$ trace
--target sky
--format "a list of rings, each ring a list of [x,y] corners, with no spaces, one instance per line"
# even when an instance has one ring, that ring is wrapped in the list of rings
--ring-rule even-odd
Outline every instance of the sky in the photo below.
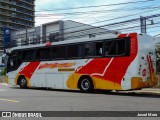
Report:
[[[102,26],[118,22],[124,21],[136,18],[138,18],[141,16],[148,16],[160,13],[160,0],[109,0],[36,0],[35,4],[36,6],[36,16],[35,20],[36,22],[36,26],[38,26],[44,23],[52,22],[58,20],[72,20],[83,23],[90,24],[96,26]],[[131,22],[126,24],[122,24],[111,26],[104,26],[107,28],[105,29],[116,30],[122,32],[140,32],[140,28],[135,26],[140,26],[140,21],[133,21]],[[160,33],[160,17],[155,17],[155,18],[147,20],[147,30],[148,34],[152,35],[156,35]],[[155,24],[151,25],[151,21],[152,19]],[[80,9],[68,9],[70,8],[78,8]],[[98,7],[91,7],[92,6],[100,6]],[[120,4],[122,3],[129,3],[127,4]],[[80,8],[81,7],[85,7],[87,8]],[[141,2],[137,2],[137,1],[141,1]]]

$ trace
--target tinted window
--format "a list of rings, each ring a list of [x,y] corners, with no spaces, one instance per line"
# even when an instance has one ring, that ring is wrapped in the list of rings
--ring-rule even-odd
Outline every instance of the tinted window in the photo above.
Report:
[[[86,43],[85,46],[85,54],[86,58],[88,56],[93,56],[94,54],[94,43]]]
[[[50,48],[40,48],[39,50],[38,48],[36,53],[37,53],[36,59],[43,59],[41,60],[46,59],[50,59]]]
[[[76,44],[72,45],[68,45],[67,50],[67,57],[70,58],[79,58],[83,57],[83,44]]]
[[[101,42],[96,42],[95,45],[96,56],[102,56],[103,48],[103,43]]]
[[[15,51],[17,50],[13,51],[12,52],[9,57],[7,64],[7,71],[17,70],[20,65],[21,65],[22,61],[22,52],[20,51]]]
[[[20,51],[14,51],[11,53],[11,57],[9,58],[12,58],[13,62],[13,66],[19,66],[20,63],[21,65],[22,60],[21,62],[22,58],[22,52]]]
[[[35,58],[35,50],[24,50],[23,53],[23,60],[28,60],[26,61],[30,60],[34,60]]]
[[[115,40],[117,41],[113,40],[115,41],[106,41],[104,44],[104,55],[106,56],[117,55],[121,55],[125,54],[125,40]]]
[[[54,46],[56,47],[52,47],[52,58],[55,59],[65,59],[66,57],[66,46]]]

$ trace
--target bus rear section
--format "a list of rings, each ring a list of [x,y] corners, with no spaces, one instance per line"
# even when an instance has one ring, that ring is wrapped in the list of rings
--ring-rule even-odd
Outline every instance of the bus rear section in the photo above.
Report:
[[[48,46],[33,46],[29,48],[25,47],[19,48],[15,48],[11,51],[8,62],[7,67],[7,74],[8,78],[7,82],[12,85],[20,85],[21,88],[32,87],[41,87],[57,89],[79,89],[83,92],[92,92],[96,89],[109,90],[126,90],[137,89],[154,86],[156,84],[156,80],[154,66],[155,68],[154,60],[155,55],[153,47],[149,47],[149,43],[146,43],[146,46],[143,45],[145,40],[144,39],[151,43],[152,39],[148,36],[144,35],[139,36],[137,33],[131,33],[129,34],[121,34],[117,36],[111,37],[108,36],[103,38],[92,38],[84,40],[77,42],[57,42],[52,45]]]
[[[125,47],[124,52],[121,53],[123,54],[112,54],[102,58],[94,58],[78,69],[75,73],[71,75],[67,85],[71,88],[77,88],[77,84],[78,84],[78,88],[82,89],[87,89],[89,84],[90,84],[94,87],[89,88],[91,89],[95,89],[112,90],[130,90],[139,89],[147,87],[152,87],[156,85],[157,83],[156,73],[155,69],[156,63],[155,65],[156,57],[153,42],[153,38],[149,36],[145,35],[139,35],[135,33],[130,33],[132,34],[124,34],[120,35],[117,37],[121,42],[122,43],[123,41],[120,40],[120,38],[124,38],[125,42],[123,43],[126,45],[122,46],[120,44],[116,44],[117,48],[115,48],[119,51],[121,51],[120,47]]]
[[[137,36],[138,40],[138,49],[137,56],[133,62],[132,65],[132,67],[128,69],[131,71],[131,89],[139,89],[143,88],[152,87],[156,85],[157,84],[156,69],[156,53],[155,48],[156,50],[156,44],[155,46],[153,37],[150,36],[145,34],[140,34]]]

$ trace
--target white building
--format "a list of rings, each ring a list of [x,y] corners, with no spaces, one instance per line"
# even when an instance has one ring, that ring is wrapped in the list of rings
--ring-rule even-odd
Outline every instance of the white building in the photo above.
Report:
[[[11,32],[11,46],[14,45],[26,45],[33,44],[50,42],[68,40],[70,39],[90,37],[95,37],[104,34],[110,35],[111,34],[120,34],[116,31],[113,31],[107,30],[103,28],[93,26],[86,24],[81,23],[69,20],[65,21],[63,21],[59,20],[59,21],[52,22],[44,24],[41,25],[43,26],[33,27],[35,28],[24,29],[19,31],[15,31]]]

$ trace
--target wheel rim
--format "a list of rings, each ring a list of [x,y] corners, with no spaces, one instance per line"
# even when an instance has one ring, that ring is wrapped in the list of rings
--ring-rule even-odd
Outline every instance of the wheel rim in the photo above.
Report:
[[[83,79],[85,80],[82,80],[81,84],[81,88],[84,90],[88,90],[90,86],[90,83],[88,79]]]
[[[21,79],[20,84],[22,85],[20,86],[25,86],[26,84],[26,80],[25,79]]]

